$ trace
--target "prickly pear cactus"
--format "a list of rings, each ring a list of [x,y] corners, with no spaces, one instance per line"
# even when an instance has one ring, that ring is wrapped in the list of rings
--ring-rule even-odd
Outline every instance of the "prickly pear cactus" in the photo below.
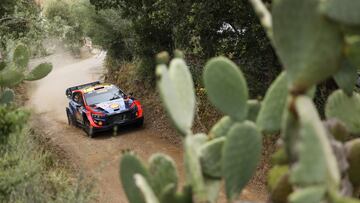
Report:
[[[163,52],[158,55],[158,65],[156,69],[157,84],[165,109],[175,126],[183,136],[186,183],[180,193],[177,187],[176,170],[170,159],[162,156],[152,160],[149,168],[136,161],[136,166],[123,167],[120,172],[125,174],[123,184],[129,197],[134,191],[141,192],[141,196],[137,196],[138,202],[216,203],[221,188],[220,183],[224,181],[225,194],[229,202],[237,202],[242,191],[253,175],[261,158],[263,135],[281,134],[279,150],[272,156],[273,167],[270,171],[268,180],[271,203],[359,203],[360,189],[359,177],[360,147],[358,140],[350,140],[360,134],[360,96],[353,91],[357,77],[357,72],[360,68],[360,15],[359,0],[274,0],[272,4],[272,16],[261,0],[250,0],[262,23],[285,69],[269,88],[263,101],[249,99],[247,83],[240,68],[230,60],[224,57],[212,58],[205,66],[203,76],[205,88],[210,101],[224,116],[211,129],[208,135],[202,134],[194,135],[192,131],[196,105],[193,81],[184,59],[184,54],[178,51],[174,53],[175,59],[171,60],[168,53]],[[316,85],[331,77],[335,79],[340,89],[329,97],[326,107],[326,121],[322,121],[312,100]],[[141,165],[141,173],[134,172]],[[130,157],[123,156],[123,161]],[[134,199],[129,198],[131,203]]]
[[[6,88],[15,86],[19,84],[25,80],[28,81],[32,81],[42,79],[50,73],[52,69],[52,65],[48,63],[44,63],[39,65],[29,72],[28,68],[28,64],[30,59],[30,54],[28,49],[26,45],[20,43],[7,55],[9,55],[6,61],[0,61],[0,104],[7,104],[11,103],[14,97],[14,92]]]

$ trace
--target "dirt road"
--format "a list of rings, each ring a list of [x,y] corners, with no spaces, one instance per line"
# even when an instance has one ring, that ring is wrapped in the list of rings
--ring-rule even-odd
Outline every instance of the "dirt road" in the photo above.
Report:
[[[59,53],[41,60],[52,62],[54,66],[53,72],[46,78],[31,85],[29,106],[33,108],[39,118],[40,126],[47,132],[46,135],[51,142],[64,151],[67,158],[87,177],[94,178],[96,182],[96,189],[99,193],[98,202],[107,202],[111,203],[115,202],[126,203],[127,201],[125,195],[122,190],[118,174],[119,162],[122,150],[130,149],[136,152],[143,160],[147,160],[150,155],[158,152],[170,155],[176,162],[180,176],[183,177],[183,163],[182,159],[183,153],[182,149],[178,146],[173,145],[156,135],[156,129],[150,129],[145,125],[142,129],[126,128],[121,130],[117,135],[113,135],[111,132],[102,134],[93,139],[88,138],[82,130],[68,126],[65,112],[65,108],[67,101],[64,90],[68,87],[97,80],[102,75],[103,67],[104,55],[98,55],[82,60],[78,60],[65,53]],[[245,191],[244,197],[257,197],[249,192]],[[31,62],[37,64],[40,60],[35,60]]]

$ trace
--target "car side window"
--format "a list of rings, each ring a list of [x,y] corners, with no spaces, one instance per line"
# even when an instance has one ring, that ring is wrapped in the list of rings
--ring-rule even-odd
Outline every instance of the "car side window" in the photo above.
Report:
[[[80,92],[77,92],[73,94],[73,101],[81,105],[83,105],[83,101],[82,96]]]

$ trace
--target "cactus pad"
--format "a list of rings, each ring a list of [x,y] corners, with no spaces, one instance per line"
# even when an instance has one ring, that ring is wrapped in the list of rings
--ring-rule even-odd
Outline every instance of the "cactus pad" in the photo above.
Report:
[[[27,67],[30,59],[30,55],[28,47],[26,45],[19,43],[15,48],[13,55],[13,61],[15,65],[16,65],[18,69],[19,67],[19,71],[24,71]]]
[[[20,72],[11,68],[7,68],[2,71],[0,71],[0,86],[2,86],[9,87],[14,86],[22,82],[24,75]]]
[[[256,127],[252,122],[247,122],[243,123],[238,123],[234,125],[228,133],[223,149],[222,170],[223,176],[225,180],[225,188],[228,199],[233,200],[238,197],[239,194],[251,178],[255,171],[261,156],[262,140],[261,134]]]
[[[329,119],[331,118],[335,118],[343,122],[350,132],[356,133],[360,133],[360,95],[356,93],[355,93],[350,97],[345,94],[342,90],[338,90],[334,92],[333,92],[328,99],[325,110],[326,117]]]
[[[232,126],[235,122],[228,116],[225,116],[219,120],[211,129],[209,133],[209,136],[212,138],[216,138],[224,136],[226,136],[228,132]]]
[[[47,76],[52,70],[52,64],[48,63],[43,63],[34,68],[27,76],[26,74],[25,80],[30,81],[39,80]]]
[[[247,105],[248,103],[248,111],[247,120],[251,121],[256,122],[256,120],[261,108],[261,102],[257,100],[248,100]]]
[[[195,103],[195,98],[194,87],[191,75],[188,68],[183,59],[173,59],[170,64],[170,68],[168,71],[165,65],[159,65],[156,71],[158,79],[158,82],[157,82],[161,97],[168,113],[171,119],[179,131],[184,135],[191,133],[191,129],[194,117]]]
[[[5,89],[0,96],[0,104],[7,104],[11,103],[14,99],[15,95],[14,91],[10,89]]]
[[[222,151],[224,143],[226,139],[225,137],[221,137],[221,138],[214,139],[208,142],[201,147],[200,152],[200,161],[202,168],[203,173],[213,178],[221,178],[222,174],[221,166],[222,162]]]
[[[300,137],[298,149],[299,149],[299,161],[293,168],[291,176],[291,182],[299,186],[305,186],[315,184],[327,184],[329,187],[334,188],[338,186],[340,181],[340,173],[338,168],[336,159],[327,136],[327,132],[320,119],[312,100],[308,97],[304,96],[299,96],[296,101],[296,108],[300,121],[301,130],[300,131]]]
[[[351,63],[347,60],[342,61],[342,65],[341,69],[334,75],[334,78],[337,84],[348,96],[352,96],[353,90],[358,77],[357,76],[357,68]]]
[[[306,187],[308,188],[298,190],[293,193],[289,196],[289,202],[292,203],[321,203],[325,195],[326,189],[325,187],[319,186],[314,186],[312,187]]]
[[[136,185],[141,191],[146,202],[147,203],[160,203],[159,201],[152,190],[152,189],[146,179],[140,174],[135,174],[134,176]]]
[[[120,163],[120,177],[122,184],[124,190],[130,203],[145,203],[145,201],[142,195],[142,193],[137,186],[135,182],[134,176],[135,174],[139,174],[148,179],[148,172],[144,165],[141,162],[134,154],[130,153],[127,153],[123,155],[123,156]]]
[[[273,16],[273,26],[275,46],[278,54],[283,64],[286,68],[290,85],[292,91],[303,93],[308,89],[318,83],[324,80],[336,72],[339,68],[343,40],[341,32],[336,25],[324,18],[318,10],[320,0],[278,0],[274,1],[272,10]]]
[[[244,77],[242,73],[235,63],[224,57],[218,57],[212,59],[206,64],[204,72],[204,82],[207,93],[210,100],[219,110],[228,115],[233,119],[238,121],[242,121],[246,118],[248,109],[247,105],[248,95],[248,90],[246,82]]]
[[[202,171],[196,148],[193,141],[194,137],[193,135],[187,135],[184,142],[185,152],[184,157],[185,155],[185,163],[186,175],[187,183],[192,186],[193,198],[196,202],[202,202],[207,200],[206,188],[205,187],[204,178],[202,174]]]
[[[282,72],[270,87],[267,92],[257,119],[256,123],[259,128],[265,133],[270,133],[268,134],[279,132],[284,111],[286,104],[288,92],[287,83],[286,73]]]
[[[155,154],[150,158],[149,173],[150,175],[151,173],[150,179],[150,183],[156,196],[160,197],[162,192],[165,188],[167,185],[171,184],[175,186],[175,188],[177,187],[178,179],[177,172],[174,161],[168,156],[167,155],[159,154]]]
[[[356,0],[328,0],[322,2],[321,9],[325,15],[326,15],[330,18],[338,22],[343,23],[349,25],[360,25],[360,1]]]

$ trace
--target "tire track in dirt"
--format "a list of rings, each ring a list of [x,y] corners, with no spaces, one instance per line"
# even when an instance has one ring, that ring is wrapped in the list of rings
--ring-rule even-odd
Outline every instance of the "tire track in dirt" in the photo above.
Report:
[[[183,182],[184,173],[183,168],[183,150],[178,146],[171,144],[167,141],[160,138],[157,134],[156,129],[151,129],[146,126],[146,119],[152,119],[145,116],[145,127],[138,129],[129,127],[119,130],[118,134],[114,135],[110,132],[99,134],[93,139],[86,137],[84,132],[80,129],[68,126],[65,111],[68,102],[65,93],[65,89],[71,86],[94,81],[99,79],[102,74],[103,68],[104,56],[99,55],[80,60],[73,59],[70,55],[65,52],[60,51],[60,53],[41,59],[32,61],[33,65],[43,61],[53,62],[54,69],[49,76],[37,82],[30,85],[29,92],[30,98],[28,106],[34,109],[33,123],[35,122],[45,133],[46,139],[50,140],[51,144],[65,152],[65,157],[86,177],[95,179],[95,186],[99,196],[97,202],[114,202],[127,203],[126,197],[122,189],[118,174],[119,162],[123,150],[130,149],[140,156],[143,160],[147,160],[153,153],[165,153],[172,157],[176,162],[181,182]],[[263,195],[255,195],[250,192],[251,188],[243,192],[244,199],[253,200],[264,200]]]

